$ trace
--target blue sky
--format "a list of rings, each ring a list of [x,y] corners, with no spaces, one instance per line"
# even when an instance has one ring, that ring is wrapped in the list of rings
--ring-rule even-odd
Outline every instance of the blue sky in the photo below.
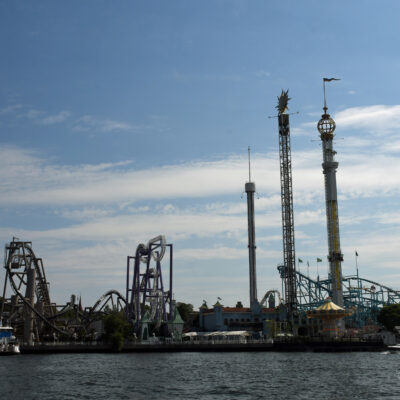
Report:
[[[82,294],[84,305],[91,305],[106,289],[124,290],[126,256],[134,253],[137,244],[163,233],[175,248],[175,299],[199,306],[204,298],[213,305],[219,295],[225,304],[248,303],[247,221],[245,199],[241,197],[247,177],[247,145],[252,147],[252,174],[260,196],[256,203],[257,266],[259,298],[269,289],[281,287],[276,267],[282,258],[278,145],[275,111],[276,100],[282,89],[289,89],[291,118],[296,240],[296,256],[310,261],[310,274],[316,275],[316,257],[324,259],[319,272],[325,276],[327,247],[321,148],[316,127],[323,106],[322,77],[338,77],[342,80],[327,85],[329,111],[337,123],[336,138],[340,222],[344,275],[355,272],[354,249],[358,251],[361,276],[400,289],[398,265],[400,166],[400,129],[398,19],[400,5],[397,1],[307,2],[237,1],[69,1],[0,1],[0,211],[0,242],[6,244],[14,236],[33,242],[35,253],[43,258],[54,301],[65,302],[71,293]]]

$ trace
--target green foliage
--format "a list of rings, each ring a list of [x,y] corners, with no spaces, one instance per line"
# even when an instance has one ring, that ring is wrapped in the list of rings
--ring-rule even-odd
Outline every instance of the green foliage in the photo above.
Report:
[[[189,319],[190,315],[193,311],[193,305],[191,304],[179,302],[176,305],[180,315],[185,322]]]
[[[400,326],[400,304],[394,304],[392,305],[386,306],[382,308],[377,318],[378,322],[385,326],[385,328],[391,331],[393,331],[395,326]]]
[[[104,338],[107,342],[111,343],[114,350],[117,351],[121,351],[124,343],[124,339],[130,339],[132,334],[132,330],[130,325],[126,318],[125,314],[122,312],[112,312],[104,318]]]
[[[238,308],[243,308],[243,305],[241,301],[239,301],[237,302],[235,307]]]
[[[112,333],[109,340],[111,344],[114,351],[118,351],[119,352],[122,350],[124,342],[124,337],[122,333],[120,332],[116,332]]]

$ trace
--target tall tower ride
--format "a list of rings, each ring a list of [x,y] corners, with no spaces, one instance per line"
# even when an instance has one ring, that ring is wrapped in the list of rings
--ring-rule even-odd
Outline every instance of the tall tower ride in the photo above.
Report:
[[[343,306],[342,274],[341,265],[343,258],[340,247],[339,222],[337,199],[336,171],[338,167],[338,163],[334,157],[336,153],[333,148],[333,143],[334,133],[336,126],[335,122],[327,112],[328,108],[326,104],[325,83],[337,79],[331,78],[332,79],[323,78],[324,96],[324,113],[319,121],[317,126],[322,143],[323,159],[323,165],[322,163],[325,185],[325,191],[328,239],[329,254],[328,256],[330,271],[332,298],[333,302],[340,306]]]
[[[255,234],[254,211],[254,202],[255,184],[251,180],[250,157],[250,146],[248,149],[249,171],[249,181],[245,185],[245,189],[247,196],[248,222],[248,237],[249,259],[249,270],[250,292],[250,308],[257,302],[257,293],[256,270],[256,253]]]
[[[281,94],[278,98],[278,106],[276,107],[278,111],[279,137],[280,153],[280,169],[281,191],[282,219],[284,268],[281,272],[281,276],[284,280],[286,309],[289,317],[293,316],[297,309],[296,277],[295,260],[295,250],[294,227],[293,207],[292,178],[290,138],[289,116],[286,112],[289,100],[288,93],[282,90]]]

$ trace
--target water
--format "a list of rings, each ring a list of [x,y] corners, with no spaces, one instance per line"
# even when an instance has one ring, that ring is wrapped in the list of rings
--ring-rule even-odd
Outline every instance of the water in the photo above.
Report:
[[[179,399],[214,399],[330,399],[400,399],[400,353],[277,353],[262,352],[258,353],[180,353],[158,354],[85,354],[25,355],[0,358],[0,400],[88,399],[146,399],[150,400]]]

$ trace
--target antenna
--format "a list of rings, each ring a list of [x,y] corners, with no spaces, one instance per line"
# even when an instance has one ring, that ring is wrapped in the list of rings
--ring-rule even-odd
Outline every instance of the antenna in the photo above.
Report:
[[[249,182],[251,182],[251,166],[250,151],[250,145],[248,148],[248,156],[249,172]]]

